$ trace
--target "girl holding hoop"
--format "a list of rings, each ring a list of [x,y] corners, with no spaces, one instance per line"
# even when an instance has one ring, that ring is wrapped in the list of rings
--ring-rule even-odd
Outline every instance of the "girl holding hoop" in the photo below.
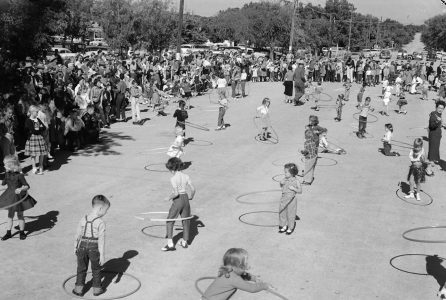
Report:
[[[7,156],[4,160],[4,164],[6,172],[2,185],[7,185],[7,188],[0,197],[0,207],[4,207],[8,209],[8,214],[7,233],[1,238],[2,242],[12,237],[11,230],[12,230],[14,213],[17,213],[17,217],[19,221],[19,232],[20,240],[26,239],[26,235],[24,232],[25,224],[23,212],[33,207],[37,203],[33,198],[26,194],[26,191],[30,188],[21,170],[18,159],[14,156]]]
[[[268,128],[271,126],[270,121],[269,109],[270,103],[271,103],[269,98],[264,98],[262,101],[262,105],[257,108],[257,114],[256,118],[260,118],[261,124],[262,132],[259,133],[260,139],[260,140],[264,141],[268,139],[270,136],[270,132],[268,132]]]
[[[291,235],[295,228],[296,224],[295,220],[297,213],[297,202],[296,195],[302,193],[302,189],[300,184],[296,177],[299,171],[297,167],[294,163],[288,163],[284,165],[284,170],[285,178],[280,182],[280,186],[282,190],[282,196],[280,201],[279,214],[279,233],[286,233],[287,235]]]
[[[202,300],[227,300],[231,298],[238,289],[252,293],[256,293],[261,291],[271,289],[270,285],[261,281],[254,276],[246,272],[249,268],[248,261],[248,253],[246,250],[239,248],[231,248],[224,253],[223,264],[219,269],[218,276],[210,286],[206,290],[203,294]]]
[[[190,211],[190,206],[189,201],[193,199],[196,191],[188,175],[181,172],[183,164],[181,160],[176,157],[171,157],[166,164],[166,167],[173,175],[170,180],[173,190],[171,194],[167,199],[168,201],[172,200],[172,204],[168,214],[167,219],[176,219],[180,214],[182,218],[187,218],[191,216]],[[167,245],[160,250],[164,251],[171,251],[176,250],[173,241],[173,233],[174,221],[166,221],[167,241]],[[184,248],[188,248],[188,244],[190,225],[190,220],[182,220],[183,226],[183,237],[179,244]],[[191,191],[190,199],[185,189],[188,185]]]
[[[410,190],[409,194],[404,197],[408,199],[410,198],[414,198],[414,186],[415,184],[417,189],[416,192],[416,200],[421,201],[420,195],[421,187],[421,183],[425,183],[425,167],[426,163],[424,150],[423,145],[423,141],[420,137],[414,140],[413,148],[410,152],[409,156],[411,164],[409,171],[407,180],[409,181],[410,186]]]

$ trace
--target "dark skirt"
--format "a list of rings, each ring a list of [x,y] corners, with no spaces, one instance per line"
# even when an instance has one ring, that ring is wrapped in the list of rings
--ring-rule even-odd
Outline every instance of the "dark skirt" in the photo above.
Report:
[[[440,160],[440,153],[439,151],[441,139],[441,128],[437,129],[429,132],[428,139],[429,137],[429,144],[428,159],[435,162]]]
[[[409,174],[408,172],[407,180],[409,181],[411,176],[413,176],[416,184],[425,182],[425,166],[423,165],[419,165],[419,166],[412,164],[409,169]]]
[[[397,105],[400,106],[407,105],[408,103],[408,102],[405,98],[401,98],[397,101]]]
[[[27,196],[26,192],[23,192],[19,194],[20,195],[15,194],[15,189],[11,188],[8,188],[0,197],[0,203],[1,207],[0,208],[10,206],[10,207],[5,209],[8,209],[8,212],[22,212],[31,208],[34,207],[37,202],[36,200],[29,195]],[[19,204],[12,206],[11,205],[18,202],[20,202]],[[21,202],[20,201],[24,198],[22,197],[27,197]]]
[[[284,93],[286,96],[290,96],[290,98],[293,94],[293,81],[286,81],[283,83],[285,87]]]

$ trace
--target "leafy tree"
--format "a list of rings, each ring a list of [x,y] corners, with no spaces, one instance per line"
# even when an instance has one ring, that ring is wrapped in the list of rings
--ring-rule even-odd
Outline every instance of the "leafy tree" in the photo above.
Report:
[[[439,15],[429,19],[425,22],[425,26],[421,38],[423,43],[425,43],[428,47],[445,51],[446,49],[446,15]]]

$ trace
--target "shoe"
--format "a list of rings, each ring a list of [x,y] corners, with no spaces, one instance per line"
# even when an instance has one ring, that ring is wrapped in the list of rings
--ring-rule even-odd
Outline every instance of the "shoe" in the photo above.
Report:
[[[3,241],[5,241],[12,237],[11,232],[10,230],[7,230],[6,234],[0,239]]]
[[[173,246],[171,247],[167,245],[165,246],[160,250],[167,252],[168,251],[174,251],[177,249]]]
[[[132,122],[133,125],[138,125],[138,122]]]
[[[106,291],[100,287],[101,288],[93,288],[93,294],[94,296],[98,296],[104,293]]]
[[[77,296],[83,297],[84,293],[83,292],[83,286],[75,286],[75,287],[72,291],[73,294]]]
[[[399,156],[401,155],[397,152],[395,152],[396,157],[397,156]]]
[[[414,198],[414,194],[415,193],[411,192],[409,194],[404,196],[404,198],[408,199],[413,198]]]
[[[302,185],[311,185],[311,183],[304,181],[303,180]]]
[[[295,225],[293,229],[289,229],[286,231],[286,235],[291,235],[294,231],[295,227]]]
[[[35,174],[39,175],[43,175],[44,174],[42,168],[39,168],[37,172]]]
[[[288,227],[289,226],[284,225],[286,226],[281,227],[280,225],[279,227],[279,231],[277,232],[281,233],[285,233],[287,231]]]
[[[217,131],[218,131],[222,129],[222,127],[219,127],[214,130]]]
[[[25,235],[24,231],[19,231],[19,239],[21,240],[25,240],[26,238],[26,233]]]
[[[38,170],[37,168],[32,168],[32,172],[35,174],[37,174]]]
[[[418,191],[416,194],[416,199],[417,201],[421,201],[420,193]]]
[[[187,249],[185,248],[188,248],[188,244],[187,241],[184,240],[180,242],[180,244],[183,248]]]

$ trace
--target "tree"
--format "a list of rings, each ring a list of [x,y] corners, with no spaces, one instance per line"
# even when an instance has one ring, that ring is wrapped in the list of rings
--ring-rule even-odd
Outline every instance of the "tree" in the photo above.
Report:
[[[446,15],[439,15],[429,19],[425,22],[425,26],[421,36],[422,42],[426,44],[429,48],[440,49],[445,52],[446,48]]]

